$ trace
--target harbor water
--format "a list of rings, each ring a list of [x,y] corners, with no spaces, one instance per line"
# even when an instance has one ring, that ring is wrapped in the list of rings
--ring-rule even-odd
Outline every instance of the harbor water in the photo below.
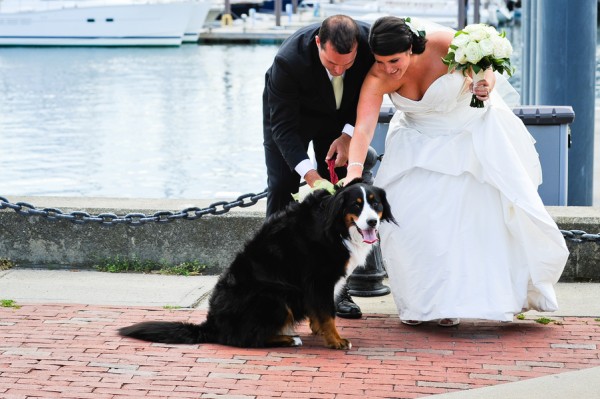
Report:
[[[262,95],[265,73],[277,51],[278,44],[240,44],[212,45],[202,44],[168,48],[0,48],[0,57],[0,196],[55,196],[200,199],[234,198],[242,194],[263,192],[267,184],[262,143]],[[505,28],[515,48],[513,60],[518,72],[510,80],[518,90],[520,77],[519,68],[520,36],[518,28]]]
[[[262,95],[265,73],[277,50],[277,45],[187,45],[176,48],[1,48],[0,53],[0,196],[25,195],[46,196],[169,198],[228,198],[249,192],[262,192],[266,186],[262,136]]]

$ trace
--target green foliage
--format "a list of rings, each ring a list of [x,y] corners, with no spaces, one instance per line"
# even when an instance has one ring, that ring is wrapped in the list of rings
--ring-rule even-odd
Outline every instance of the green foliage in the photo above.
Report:
[[[553,319],[548,318],[544,317],[542,317],[535,320],[538,323],[543,324],[545,325],[550,323],[553,322]]]
[[[9,308],[19,309],[22,306],[18,305],[14,300],[1,299],[3,300],[0,300],[0,307]]]
[[[100,261],[94,268],[100,271],[114,273],[154,273],[168,275],[200,275],[206,269],[206,265],[202,265],[197,261],[185,262],[175,265],[169,264],[165,262],[159,262],[151,260],[143,260],[134,255],[132,258],[122,258],[118,256],[114,258]]]
[[[515,317],[519,320],[523,320],[525,319],[525,315],[521,313],[522,314],[519,314]]]
[[[0,271],[2,271],[10,269],[14,267],[15,267],[15,263],[7,259],[0,258]]]

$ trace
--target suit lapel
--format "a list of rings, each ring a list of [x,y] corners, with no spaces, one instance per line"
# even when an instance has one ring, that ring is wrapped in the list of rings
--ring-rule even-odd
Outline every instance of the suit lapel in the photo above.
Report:
[[[335,97],[333,92],[333,88],[328,74],[324,66],[319,63],[319,67],[315,71],[315,81],[318,84],[321,98],[323,99],[327,107],[335,109],[336,106],[335,101]]]
[[[317,89],[323,101],[325,107],[335,109],[336,105],[332,85],[327,71],[320,61],[318,52],[318,48],[314,39],[311,42],[313,62],[311,64],[313,67],[314,84],[317,85]]]

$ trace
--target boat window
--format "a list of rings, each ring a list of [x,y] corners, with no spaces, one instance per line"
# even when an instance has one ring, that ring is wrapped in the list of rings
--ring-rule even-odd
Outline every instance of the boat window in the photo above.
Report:
[[[95,19],[91,18],[89,18],[88,17],[87,22],[93,22],[91,23],[95,22]]]
[[[106,22],[114,22],[114,19],[112,18],[106,18]]]

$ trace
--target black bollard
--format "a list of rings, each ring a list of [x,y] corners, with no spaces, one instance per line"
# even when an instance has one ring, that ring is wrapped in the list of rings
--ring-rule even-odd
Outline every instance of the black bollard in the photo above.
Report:
[[[382,284],[383,279],[387,276],[383,266],[383,260],[379,244],[376,243],[371,253],[367,258],[364,268],[356,268],[347,280],[347,284],[350,295],[354,296],[363,297],[382,296],[390,293],[390,288]],[[376,164],[380,159],[375,149],[369,147],[364,166],[363,179],[367,184],[373,184],[373,176],[371,171]]]

